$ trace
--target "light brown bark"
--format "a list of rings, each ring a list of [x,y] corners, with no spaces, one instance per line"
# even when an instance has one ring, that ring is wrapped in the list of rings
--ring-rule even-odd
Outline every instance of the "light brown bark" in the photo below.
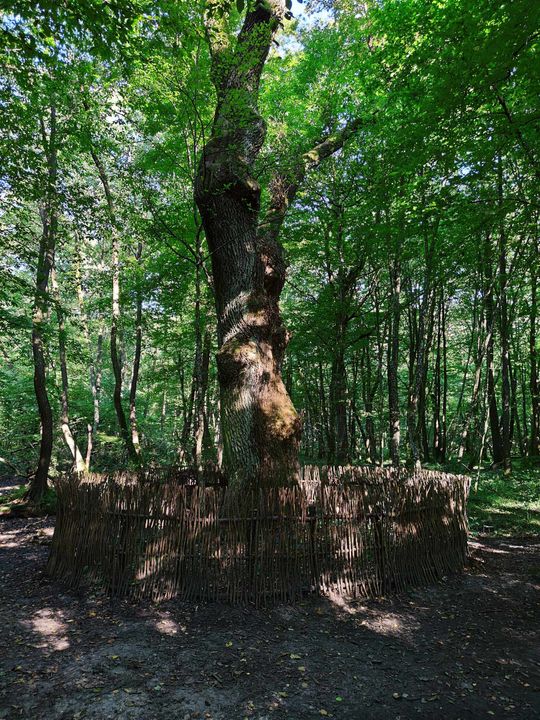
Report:
[[[117,225],[114,202],[107,173],[104,165],[96,150],[92,146],[90,153],[97,170],[105,194],[111,229],[111,259],[112,281],[112,297],[110,343],[110,353],[114,379],[113,401],[121,436],[124,441],[130,461],[139,463],[139,453],[134,445],[131,432],[128,425],[122,402],[123,370],[122,357],[119,346],[119,331],[121,314],[120,295],[120,238]]]
[[[70,452],[73,463],[73,469],[77,472],[84,472],[88,468],[71,430],[69,415],[69,387],[66,348],[66,337],[65,316],[61,301],[55,267],[53,266],[50,273],[51,284],[58,325],[58,344],[61,378],[60,411],[60,421],[62,433],[66,444]]]

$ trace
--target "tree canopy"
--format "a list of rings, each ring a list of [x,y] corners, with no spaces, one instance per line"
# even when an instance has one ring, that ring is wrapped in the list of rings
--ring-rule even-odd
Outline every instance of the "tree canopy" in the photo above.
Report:
[[[539,457],[540,415],[537,326],[538,316],[540,139],[538,102],[540,5],[528,1],[444,0],[290,2],[283,0],[223,0],[66,2],[4,2],[0,23],[0,458],[28,473],[38,468],[39,496],[49,476],[73,465],[98,469],[145,464],[223,464],[234,478],[293,476],[300,462],[450,464],[471,468],[490,462],[510,470],[512,456]]]

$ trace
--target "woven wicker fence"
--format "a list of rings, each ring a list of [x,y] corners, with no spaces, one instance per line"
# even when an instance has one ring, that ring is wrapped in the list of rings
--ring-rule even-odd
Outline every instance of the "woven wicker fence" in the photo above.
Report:
[[[186,599],[211,600],[262,605],[278,601],[291,602],[308,592],[333,593],[351,597],[379,596],[438,579],[462,567],[467,553],[466,502],[469,484],[468,478],[427,471],[415,473],[367,468],[303,468],[300,486],[240,492],[225,487],[219,475],[206,475],[203,482],[190,473],[161,472],[65,477],[57,483],[58,515],[47,571],[54,577],[74,587],[89,583],[98,585],[112,594],[163,600],[176,596]]]

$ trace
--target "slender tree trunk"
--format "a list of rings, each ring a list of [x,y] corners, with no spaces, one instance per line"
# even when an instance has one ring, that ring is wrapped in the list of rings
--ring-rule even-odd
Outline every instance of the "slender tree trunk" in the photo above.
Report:
[[[86,463],[80,451],[77,443],[71,431],[69,417],[69,388],[66,349],[66,337],[65,318],[61,302],[55,268],[53,264],[50,274],[50,277],[58,324],[58,343],[61,377],[61,413],[60,417],[62,434],[69,450],[73,461],[73,467],[76,472],[83,472],[88,469]]]
[[[192,430],[195,406],[196,384],[194,375],[192,373],[192,380],[190,390],[189,401],[184,395],[184,401],[183,405],[184,409],[183,416],[183,423],[180,441],[179,456],[180,462],[186,461],[189,456],[189,440]]]
[[[195,271],[195,296],[194,319],[195,349],[192,379],[191,406],[189,415],[193,429],[193,447],[192,456],[197,467],[201,467],[202,461],[203,441],[206,423],[206,400],[208,385],[209,355],[210,349],[210,337],[203,320],[202,293],[202,263],[198,261]],[[202,254],[201,239],[201,232],[199,231],[196,237],[196,245],[195,250],[197,258],[201,258]]]
[[[518,404],[518,395],[517,391],[518,385],[518,379],[513,367],[513,363],[510,361],[509,368],[511,391],[510,425],[510,443],[513,444],[514,430],[516,435],[517,444],[521,457],[525,456],[527,443],[522,430]]]
[[[129,409],[131,443],[139,461],[141,456],[141,452],[137,420],[136,406],[137,392],[142,351],[142,305],[143,301],[141,285],[140,268],[142,260],[143,244],[141,240],[139,240],[135,257],[138,267],[138,275],[136,283],[136,324],[135,347],[131,380],[130,386]]]
[[[343,335],[345,330],[341,325],[338,331],[339,336],[337,340],[335,353],[332,361],[330,391],[330,422],[332,429],[332,434],[335,441],[335,452],[332,460],[338,465],[348,464],[349,458],[349,451],[347,418],[346,368],[345,364]]]
[[[100,405],[101,395],[102,373],[103,343],[104,328],[101,322],[98,331],[96,354],[95,361],[90,368],[90,381],[93,403],[93,417],[92,422],[88,429],[88,438],[86,456],[86,466],[90,470],[92,452],[100,421]]]
[[[203,458],[204,440],[205,436],[208,432],[208,424],[206,406],[207,400],[209,371],[210,351],[211,343],[209,330],[205,329],[203,342],[202,353],[200,359],[200,366],[197,376],[198,384],[196,396],[195,428],[194,438],[195,442],[194,447],[194,455],[195,463],[198,468],[202,467]]]
[[[507,273],[506,231],[504,226],[503,209],[503,175],[502,160],[499,155],[497,171],[498,203],[500,216],[499,229],[499,308],[501,355],[502,412],[501,417],[501,427],[504,473],[509,473],[511,469],[511,389],[510,366],[510,326],[508,314],[507,291],[508,278]]]
[[[486,232],[484,244],[484,271],[485,277],[484,300],[488,338],[486,350],[487,390],[489,410],[489,423],[491,432],[493,461],[497,465],[502,463],[504,459],[503,441],[500,427],[495,384],[494,343],[495,312],[493,298],[493,289],[494,283],[492,265],[491,240],[489,233]]]
[[[430,449],[428,437],[427,420],[428,371],[429,367],[429,360],[432,343],[434,328],[434,319],[436,303],[436,294],[434,290],[431,295],[427,320],[427,325],[423,348],[423,355],[421,363],[422,371],[417,393],[418,401],[417,437],[421,448],[421,457],[424,462],[429,462],[430,458]]]
[[[434,417],[433,448],[435,460],[440,464],[444,464],[446,460],[446,437],[447,385],[446,306],[443,292],[442,291],[439,300],[437,328],[437,337],[434,388]]]
[[[378,460],[374,415],[374,401],[377,389],[377,379],[373,384],[371,380],[372,372],[370,349],[368,346],[363,353],[363,370],[364,368],[362,387],[365,414],[366,418],[365,423],[365,439],[367,455],[371,463],[376,464]]]
[[[441,370],[442,360],[441,356],[442,352],[441,323],[441,308],[442,302],[440,301],[438,307],[437,332],[437,338],[435,350],[434,384],[433,395],[433,452],[435,461],[440,463],[440,453],[442,441],[441,438],[442,431],[441,426]]]
[[[119,331],[121,311],[120,306],[120,271],[119,248],[119,238],[117,232],[113,228],[113,234],[111,258],[112,274],[112,307],[110,341],[111,361],[114,379],[113,402],[121,435],[123,439],[130,459],[137,460],[137,454],[133,444],[122,402],[122,387],[123,383],[121,354],[119,348]]]
[[[85,461],[86,469],[90,470],[93,448],[100,421],[100,407],[102,372],[103,340],[104,328],[100,318],[99,323],[95,359],[91,362],[89,370],[89,378],[93,404],[93,415],[92,422],[87,424],[87,443]],[[90,334],[87,314],[85,308],[85,301],[81,275],[81,247],[79,242],[76,253],[76,268],[75,275],[79,312],[85,343],[87,350],[90,354]]]
[[[537,297],[538,287],[538,248],[535,240],[534,256],[531,265],[531,301],[529,317],[529,339],[530,387],[531,405],[529,447],[529,454],[534,457],[540,456],[540,385],[538,375],[537,331],[538,301]]]
[[[442,391],[443,395],[442,400],[441,435],[440,458],[441,463],[446,463],[448,442],[447,437],[447,419],[448,397],[448,379],[447,346],[446,320],[447,308],[443,302],[442,311],[442,333],[443,345],[442,349],[443,357],[443,386]]]
[[[477,415],[483,358],[482,345],[483,341],[481,329],[484,325],[479,319],[479,290],[475,287],[474,296],[472,327],[465,373],[463,377],[456,415],[458,418],[463,401],[470,362],[473,353],[473,349],[476,343],[476,349],[474,357],[475,367],[472,396],[471,402],[467,411],[465,412],[461,429],[459,446],[457,455],[459,460],[462,460],[469,445],[469,436],[471,424]]]
[[[387,360],[387,370],[389,417],[389,449],[391,462],[394,467],[400,467],[400,416],[398,379],[399,357],[400,309],[401,284],[400,262],[396,259],[391,268],[390,275],[392,288],[390,301],[388,353]]]
[[[32,479],[28,493],[29,501],[40,502],[47,488],[49,470],[51,461],[53,442],[53,417],[47,391],[46,380],[45,344],[44,340],[45,326],[49,313],[48,285],[51,269],[54,263],[56,236],[58,223],[57,206],[57,178],[58,180],[56,110],[52,106],[50,113],[48,137],[44,121],[40,119],[40,125],[43,145],[47,161],[47,189],[45,199],[40,211],[42,226],[36,273],[36,288],[34,300],[32,323],[32,347],[34,367],[34,386],[41,425],[41,434],[39,458],[36,473]]]
[[[413,360],[412,385],[410,393],[408,409],[408,433],[413,465],[417,469],[421,469],[421,447],[422,437],[420,433],[422,426],[422,418],[425,419],[424,410],[425,405],[423,401],[424,375],[424,366],[426,342],[426,332],[425,323],[428,305],[427,295],[429,290],[426,283],[424,287],[422,301],[418,316],[418,321],[414,355]]]
[[[319,359],[318,366],[318,389],[321,420],[321,431],[319,435],[319,459],[321,459],[326,455],[328,460],[331,462],[335,454],[335,437],[333,433],[333,427],[330,421],[329,414],[326,402],[326,395],[324,381],[323,363]],[[323,451],[326,447],[326,453]]]
[[[135,463],[139,463],[139,457],[133,442],[122,403],[123,367],[121,350],[119,346],[119,333],[121,313],[120,296],[120,238],[118,230],[114,203],[106,170],[104,165],[93,147],[90,152],[98,173],[105,194],[111,227],[111,259],[112,281],[112,304],[110,342],[110,351],[114,380],[113,402],[121,436],[124,441],[128,456]]]
[[[356,390],[359,383],[359,361],[358,352],[353,353],[352,368],[351,388],[349,408],[349,418],[348,422],[349,434],[349,442],[350,454],[352,458],[357,458],[357,394]]]

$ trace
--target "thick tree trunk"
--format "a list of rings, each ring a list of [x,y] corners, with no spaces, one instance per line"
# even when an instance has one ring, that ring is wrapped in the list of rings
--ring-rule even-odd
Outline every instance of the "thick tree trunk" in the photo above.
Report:
[[[257,110],[260,78],[272,41],[284,14],[284,4],[279,0],[260,0],[248,11],[233,52],[223,44],[226,33],[221,20],[214,15],[207,23],[212,55],[213,77],[218,97],[211,138],[204,149],[196,184],[195,195],[211,254],[218,326],[218,364],[225,467],[233,484],[295,482],[297,474],[301,423],[282,382],[281,365],[289,336],[282,323],[278,304],[285,277],[285,268],[280,247],[273,237],[259,229],[260,188],[253,175],[255,161],[262,147],[265,135],[265,125]]]
[[[298,475],[301,422],[283,383],[281,371],[284,354],[289,338],[280,316],[279,301],[286,273],[279,233],[287,212],[308,170],[339,149],[360,127],[360,119],[352,120],[338,133],[323,140],[275,175],[270,187],[270,202],[264,219],[259,223],[261,190],[254,176],[254,166],[264,141],[266,128],[258,108],[260,79],[271,45],[286,13],[286,0],[253,0],[249,4],[241,29],[232,47],[226,16],[220,16],[213,5],[207,17],[207,32],[212,58],[212,77],[217,93],[217,105],[210,139],[204,149],[195,184],[195,198],[203,223],[211,255],[218,325],[218,351],[217,358],[225,463],[233,484],[246,482],[295,483]]]
[[[29,500],[36,503],[41,501],[46,490],[53,446],[53,417],[46,386],[46,368],[44,346],[44,328],[49,312],[48,284],[51,270],[54,263],[56,235],[58,223],[57,210],[57,185],[58,173],[56,127],[56,111],[53,106],[50,111],[50,121],[48,138],[44,121],[40,119],[40,125],[43,145],[47,161],[47,188],[45,201],[40,211],[42,226],[36,273],[36,288],[34,300],[32,323],[32,348],[34,367],[34,386],[41,426],[41,434],[39,458],[36,473],[32,479],[28,493]]]

